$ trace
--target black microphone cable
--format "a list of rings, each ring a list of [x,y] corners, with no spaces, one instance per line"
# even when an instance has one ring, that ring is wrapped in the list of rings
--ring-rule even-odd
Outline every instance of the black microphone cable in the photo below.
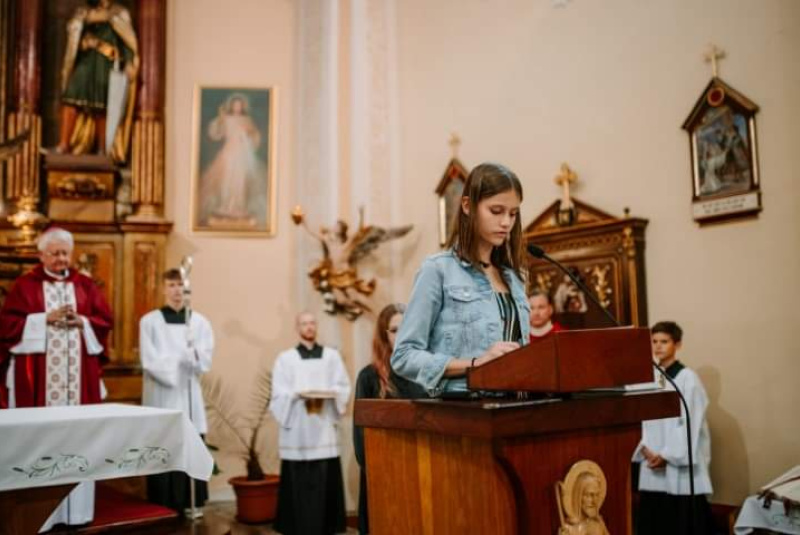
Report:
[[[686,423],[687,445],[689,468],[690,498],[689,510],[690,514],[690,534],[694,533],[694,511],[695,503],[694,466],[692,448],[691,419],[687,401],[675,382],[659,365],[653,362],[653,366],[660,375],[670,383],[678,395],[686,415]],[[617,327],[623,327],[621,323],[603,306],[586,285],[567,268],[562,264],[548,255],[541,247],[531,243],[527,247],[528,253],[535,258],[544,260],[555,266],[570,278],[570,279]]]

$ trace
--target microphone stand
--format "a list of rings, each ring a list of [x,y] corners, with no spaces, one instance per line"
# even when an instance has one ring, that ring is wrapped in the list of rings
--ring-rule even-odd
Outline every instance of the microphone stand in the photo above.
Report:
[[[193,261],[191,256],[185,256],[182,260],[179,269],[181,277],[183,289],[183,305],[184,305],[187,345],[191,340],[193,343],[191,332],[191,289],[189,276],[193,265]],[[187,474],[189,480],[190,492],[190,497],[191,523],[196,522],[196,492],[195,481],[191,476]],[[190,421],[194,426],[193,417],[192,382],[194,371],[192,367],[188,377],[187,385],[189,416]],[[193,344],[189,349],[193,349]]]
[[[653,366],[664,379],[674,388],[680,399],[686,415],[686,428],[689,469],[690,497],[689,509],[690,519],[689,523],[690,535],[694,533],[694,505],[695,492],[691,426],[691,421],[689,407],[684,396],[672,378],[657,364],[653,362]],[[616,327],[623,327],[621,323],[603,306],[588,287],[568,269],[562,264],[548,255],[542,248],[534,244],[528,244],[527,251],[535,258],[544,260],[553,265],[570,278],[570,279],[605,315]]]

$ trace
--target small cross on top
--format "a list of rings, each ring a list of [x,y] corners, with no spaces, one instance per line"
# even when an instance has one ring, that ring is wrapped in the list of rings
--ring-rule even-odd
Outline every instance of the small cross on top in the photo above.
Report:
[[[563,195],[560,208],[562,210],[567,210],[573,206],[570,196],[570,185],[577,181],[578,176],[568,165],[567,163],[561,163],[560,172],[555,178],[555,184],[562,186]]]
[[[452,132],[449,139],[449,144],[451,148],[452,152],[452,157],[457,159],[458,155],[458,150],[461,143],[460,137],[454,132]]]
[[[713,77],[718,77],[718,61],[726,57],[726,52],[715,45],[710,43],[708,50],[704,55],[705,62],[711,63]]]

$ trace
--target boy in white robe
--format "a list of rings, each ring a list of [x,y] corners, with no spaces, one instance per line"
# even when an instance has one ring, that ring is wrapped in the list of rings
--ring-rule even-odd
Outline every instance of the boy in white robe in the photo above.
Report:
[[[199,434],[204,435],[208,430],[204,403],[198,377],[210,370],[214,345],[213,331],[209,322],[201,313],[192,310],[190,314],[191,329],[187,328],[181,273],[176,269],[170,269],[163,276],[163,288],[166,306],[147,313],[140,321],[140,355],[143,372],[143,389],[142,404],[148,406],[182,410],[193,423]],[[190,478],[181,472],[148,476],[148,499],[152,502],[183,512],[191,511]],[[195,506],[202,507],[208,495],[206,482],[195,480]]]
[[[301,313],[297,319],[297,328],[300,339],[298,346],[281,353],[274,364],[270,410],[280,425],[279,444],[281,471],[277,517],[274,528],[283,535],[327,535],[345,531],[344,489],[339,454],[338,421],[345,412],[350,393],[350,382],[340,354],[334,349],[316,344],[317,327],[315,317],[309,313]]]
[[[640,463],[639,480],[640,500],[637,518],[637,533],[651,535],[667,534],[671,535],[692,533],[690,526],[694,522],[694,533],[698,535],[712,533],[711,512],[707,496],[713,492],[709,474],[710,452],[710,437],[706,416],[708,400],[705,390],[697,374],[677,360],[677,352],[681,347],[683,330],[674,322],[666,321],[656,324],[651,328],[653,353],[658,364],[676,384],[686,399],[690,415],[695,488],[695,498],[690,497],[689,461],[688,456],[685,412],[682,406],[680,417],[646,421],[642,422],[642,439],[634,454],[633,461]],[[667,383],[667,388],[674,388]]]

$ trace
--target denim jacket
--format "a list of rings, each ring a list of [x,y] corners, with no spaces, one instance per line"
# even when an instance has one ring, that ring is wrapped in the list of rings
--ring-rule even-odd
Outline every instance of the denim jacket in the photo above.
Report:
[[[454,358],[469,360],[482,354],[492,345],[501,340],[503,330],[500,312],[490,281],[485,274],[460,258],[451,250],[427,257],[416,276],[410,299],[397,336],[390,364],[396,373],[423,386],[431,396],[437,396],[444,392],[467,392],[466,377],[443,378],[448,361]],[[504,268],[502,272],[516,305],[522,338],[518,342],[523,345],[528,343],[530,308],[527,300],[523,282],[511,268]]]

